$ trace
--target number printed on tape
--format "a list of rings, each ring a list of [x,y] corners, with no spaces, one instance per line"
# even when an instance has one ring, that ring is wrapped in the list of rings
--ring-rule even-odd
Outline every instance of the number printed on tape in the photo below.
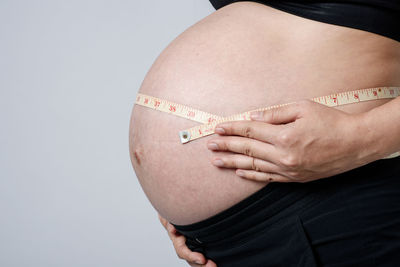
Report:
[[[260,108],[229,116],[223,117],[206,112],[183,105],[159,98],[138,93],[135,104],[154,109],[163,112],[171,114],[201,123],[202,124],[179,132],[181,143],[183,144],[214,133],[215,126],[219,123],[229,121],[246,120],[250,120],[250,113],[254,111],[260,111],[279,107],[295,103],[294,102],[271,106]],[[400,94],[400,87],[379,87],[373,88],[361,89],[333,94],[325,96],[316,97],[309,100],[331,107],[360,102],[379,99],[392,98],[397,98]],[[400,151],[393,154],[384,158],[392,158],[400,155]]]

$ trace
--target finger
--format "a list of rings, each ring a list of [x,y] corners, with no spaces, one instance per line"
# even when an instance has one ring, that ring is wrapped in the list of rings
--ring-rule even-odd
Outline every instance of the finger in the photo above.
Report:
[[[191,251],[186,245],[185,243],[186,239],[182,236],[176,238],[173,242],[175,250],[179,258],[183,259],[191,263],[192,264],[197,264],[202,265],[206,263],[206,260],[204,256],[200,253]]]
[[[255,181],[264,182],[293,182],[292,180],[279,174],[275,173],[271,173],[261,172],[250,170],[245,170],[239,169],[235,171],[237,175],[243,178]]]
[[[205,259],[203,255],[197,252],[194,252],[189,249],[186,245],[186,239],[183,235],[179,236],[173,234],[173,233],[169,232],[170,239],[171,239],[175,250],[179,258],[180,258],[192,263],[204,264],[205,263]]]
[[[169,223],[167,225],[167,232],[171,240],[174,242],[177,238],[181,237],[185,238],[181,235],[178,235],[174,227]]]
[[[178,235],[178,233],[175,228],[172,224],[168,223],[167,227],[168,233],[169,236],[173,243],[174,248],[179,258],[183,259],[191,263],[198,264],[205,264],[206,260],[204,256],[200,253],[191,251],[186,245],[186,238],[182,235]]]
[[[237,136],[225,136],[223,137],[219,137],[214,139],[210,139],[207,143],[209,149],[223,151],[229,151],[238,153],[246,155],[252,157],[259,158],[272,163],[279,164],[279,159],[281,158],[275,146],[264,142],[248,138],[241,137]],[[213,142],[216,146],[216,148],[213,148],[210,146]]]
[[[187,263],[192,267],[204,267],[207,265],[201,264],[197,264],[189,262]]]
[[[297,102],[293,103],[291,103],[285,104],[279,107],[267,109],[263,111],[253,112],[251,112],[251,119],[266,122],[272,124],[280,124],[289,123],[295,121],[300,115],[301,107]]]
[[[236,135],[250,138],[259,140],[264,142],[273,143],[275,139],[279,134],[282,129],[282,126],[274,125],[263,122],[257,121],[234,121],[230,122],[227,122],[216,125],[215,129],[219,128],[223,128],[224,132],[224,135]]]
[[[212,260],[208,260],[206,265],[204,266],[207,267],[217,267],[216,262],[215,264]]]
[[[217,267],[216,263],[215,263],[211,260],[207,260],[206,264],[205,265],[201,264],[196,264],[188,262],[190,266],[195,267]]]
[[[233,154],[229,155],[213,158],[213,163],[217,160],[221,160],[223,164],[217,164],[218,167],[230,168],[241,169],[252,170],[266,172],[278,172],[280,167],[270,162],[257,158],[241,154]]]
[[[166,227],[168,232],[174,234],[178,233],[177,232],[175,228],[171,223],[167,222],[167,227]]]
[[[158,213],[158,217],[161,223],[164,227],[166,230],[167,228],[167,226],[168,222],[165,218],[161,217],[160,213],[159,215]]]

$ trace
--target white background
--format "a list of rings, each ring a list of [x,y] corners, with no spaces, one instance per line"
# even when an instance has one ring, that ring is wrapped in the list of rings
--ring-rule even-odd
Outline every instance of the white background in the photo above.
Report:
[[[178,259],[165,231],[160,224],[156,213],[146,198],[135,176],[129,160],[128,145],[128,130],[130,114],[136,94],[146,73],[160,52],[178,35],[191,25],[214,11],[210,3],[205,0],[151,0],[139,1],[41,0],[33,1],[1,0],[0,5],[0,248],[0,267],[23,266],[35,267],[60,266],[76,267],[87,266],[122,266],[188,266],[185,262]]]

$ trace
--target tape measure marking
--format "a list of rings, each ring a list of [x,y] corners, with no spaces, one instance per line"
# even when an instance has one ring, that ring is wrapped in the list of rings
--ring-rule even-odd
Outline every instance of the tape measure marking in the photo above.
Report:
[[[219,116],[199,110],[180,104],[176,103],[166,100],[138,93],[136,99],[136,104],[150,108],[167,113],[182,117],[190,120],[202,123],[207,123],[218,120],[223,119],[223,117]]]
[[[265,107],[252,110],[225,117],[218,116],[213,114],[196,109],[180,104],[163,99],[138,93],[135,104],[150,108],[201,123],[203,124],[185,130],[179,131],[179,136],[182,144],[214,133],[215,126],[219,123],[229,121],[250,120],[250,113],[254,111],[262,111],[280,107],[296,103],[297,102],[293,102]],[[338,106],[360,102],[373,100],[395,98],[400,95],[400,87],[379,87],[373,88],[361,89],[333,94],[325,96],[316,97],[309,100],[331,107]],[[400,156],[400,152],[397,152],[385,158],[391,158]]]

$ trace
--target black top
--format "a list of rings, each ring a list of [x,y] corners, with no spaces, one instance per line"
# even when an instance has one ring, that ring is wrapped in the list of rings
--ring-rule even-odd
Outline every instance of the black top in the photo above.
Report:
[[[327,1],[305,0],[294,1],[276,0],[266,0],[262,1],[252,1],[264,4],[283,11],[306,18],[327,23],[354,28],[374,33],[391,38],[400,42],[400,0],[343,0]],[[240,2],[240,0],[210,0],[213,6],[217,9],[234,2]]]

